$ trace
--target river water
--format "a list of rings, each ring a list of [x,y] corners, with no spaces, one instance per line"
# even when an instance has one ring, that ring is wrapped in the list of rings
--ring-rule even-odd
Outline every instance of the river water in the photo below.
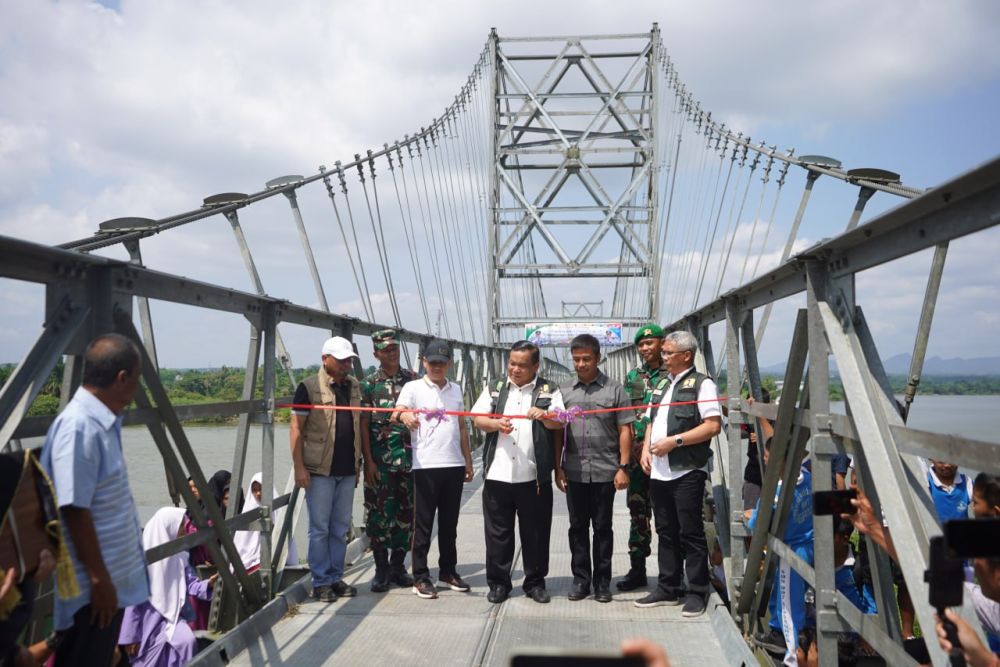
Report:
[[[1000,441],[1000,396],[917,396],[908,423],[914,428],[995,442]],[[123,430],[123,441],[132,489],[143,521],[158,508],[170,504],[162,460],[146,427],[130,427]],[[220,469],[232,469],[236,435],[236,426],[187,426],[185,432],[207,478]],[[291,469],[287,425],[276,425],[274,439],[274,481],[279,494],[283,492]],[[261,469],[261,451],[262,427],[251,428],[245,471],[246,480]],[[832,410],[844,413],[844,403],[834,403]],[[39,446],[41,439],[34,439],[25,446]],[[357,503],[360,507],[361,493],[355,493]],[[299,521],[300,533],[305,523],[304,517]]]

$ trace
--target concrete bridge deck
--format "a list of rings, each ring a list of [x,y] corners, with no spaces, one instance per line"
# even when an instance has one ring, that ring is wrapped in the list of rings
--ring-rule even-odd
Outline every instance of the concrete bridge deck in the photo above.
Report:
[[[615,653],[623,638],[647,636],[666,646],[672,665],[705,665],[753,664],[753,659],[717,597],[713,596],[707,613],[698,619],[683,619],[679,606],[639,610],[630,603],[646,592],[616,594],[613,603],[602,604],[590,599],[571,603],[566,597],[572,581],[567,537],[568,521],[564,495],[556,491],[549,577],[546,584],[553,598],[550,604],[538,604],[524,597],[519,587],[523,577],[518,552],[514,565],[512,597],[500,606],[487,603],[480,475],[465,488],[458,535],[459,571],[473,588],[466,594],[440,589],[438,600],[421,600],[408,589],[395,588],[378,596],[367,591],[374,568],[369,553],[348,570],[347,580],[359,589],[358,597],[325,604],[305,598],[305,585],[300,583],[270,607],[256,615],[199,658],[202,664],[261,665],[359,665],[363,664],[432,665],[507,665],[512,654],[540,648]],[[618,577],[627,570],[628,513],[623,492],[616,497],[614,574]],[[436,545],[431,552],[432,574],[436,574]]]

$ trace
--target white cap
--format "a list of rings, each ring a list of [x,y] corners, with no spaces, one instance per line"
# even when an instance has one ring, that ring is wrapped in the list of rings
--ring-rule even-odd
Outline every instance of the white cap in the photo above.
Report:
[[[353,357],[359,356],[354,353],[352,343],[343,337],[332,337],[325,341],[323,345],[321,355],[324,356],[329,355],[339,360],[344,360]]]

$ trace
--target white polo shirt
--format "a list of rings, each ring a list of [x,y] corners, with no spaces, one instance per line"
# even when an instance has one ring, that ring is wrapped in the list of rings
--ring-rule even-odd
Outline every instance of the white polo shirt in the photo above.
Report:
[[[696,407],[702,420],[712,417],[721,417],[722,413],[718,398],[717,388],[713,380],[706,378],[702,384],[697,397],[697,401],[706,401],[697,403]],[[652,456],[651,479],[663,481],[671,481],[679,478],[692,470],[673,471],[670,466],[668,455],[658,456]],[[650,430],[651,443],[667,436],[667,419],[669,406],[664,406],[659,408]],[[671,384],[660,400],[660,403],[671,403],[674,387],[692,371],[693,367],[671,378]],[[652,409],[647,407],[646,417],[650,416]],[[708,467],[699,468],[708,473]]]
[[[465,466],[460,444],[459,417],[452,415],[447,416],[439,422],[435,420],[428,421],[425,415],[420,414],[418,429],[411,431],[412,451],[412,470],[422,469]],[[443,409],[451,411],[460,411],[464,409],[462,391],[458,385],[448,380],[442,389],[424,376],[404,384],[396,403],[397,406],[421,409]]]
[[[536,466],[532,433],[532,421],[525,419],[512,419],[514,430],[509,434],[498,432],[498,441],[494,457],[487,474],[487,480],[515,483],[536,481]],[[525,415],[532,406],[532,396],[537,382],[537,375],[531,382],[519,387],[508,377],[507,382],[508,393],[503,412],[504,415]],[[486,387],[478,398],[472,409],[473,413],[489,413],[491,406],[491,387]],[[550,410],[564,409],[561,393],[557,385],[549,383],[549,396],[539,395],[551,398]]]

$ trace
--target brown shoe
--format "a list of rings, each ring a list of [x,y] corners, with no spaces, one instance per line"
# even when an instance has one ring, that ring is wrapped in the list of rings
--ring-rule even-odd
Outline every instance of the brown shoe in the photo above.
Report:
[[[437,592],[429,580],[423,579],[415,583],[412,590],[419,597],[426,599],[436,599],[438,596]]]

